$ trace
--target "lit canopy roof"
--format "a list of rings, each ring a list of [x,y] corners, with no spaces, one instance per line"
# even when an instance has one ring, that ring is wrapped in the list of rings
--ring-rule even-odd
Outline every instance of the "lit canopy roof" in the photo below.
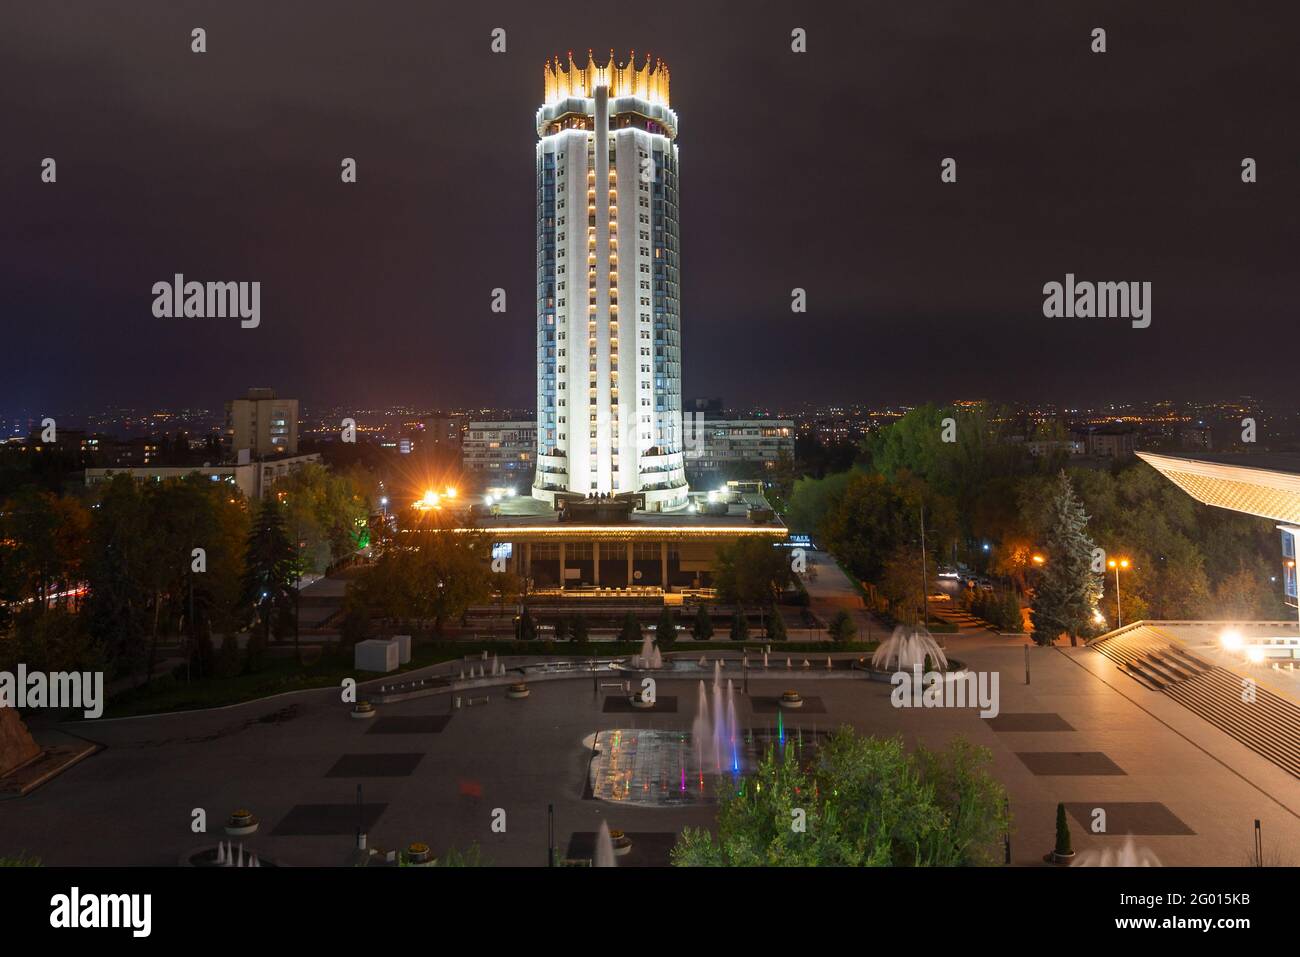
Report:
[[[1300,472],[1242,464],[1253,457],[1244,456],[1231,460],[1190,459],[1138,451],[1138,456],[1156,469],[1177,486],[1202,503],[1300,526]]]

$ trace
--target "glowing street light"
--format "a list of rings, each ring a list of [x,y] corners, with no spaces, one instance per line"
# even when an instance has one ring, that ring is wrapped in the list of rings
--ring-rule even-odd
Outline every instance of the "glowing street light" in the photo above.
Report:
[[[1044,556],[1040,554],[1033,554],[1032,559],[1033,563],[1039,565],[1043,565],[1046,560]]]
[[[1131,563],[1126,559],[1122,559],[1118,560],[1112,559],[1107,562],[1109,568],[1115,569],[1116,589],[1117,617],[1117,627],[1122,627],[1122,613],[1120,601],[1120,592],[1119,573],[1121,568],[1127,569]]]
[[[431,489],[427,489],[421,498],[417,500],[414,504],[418,510],[423,511],[438,509],[441,507],[439,495]]]
[[[1229,630],[1222,633],[1220,640],[1221,645],[1228,651],[1238,651],[1242,648],[1243,642],[1240,633],[1234,630]]]
[[[444,492],[444,497],[450,499],[454,499],[457,494],[457,489],[453,486],[447,486]]]

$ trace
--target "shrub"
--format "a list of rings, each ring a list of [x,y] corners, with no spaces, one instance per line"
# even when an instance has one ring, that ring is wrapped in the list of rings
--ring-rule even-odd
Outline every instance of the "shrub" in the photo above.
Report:
[[[1072,854],[1072,842],[1065,808],[1063,803],[1058,803],[1056,815],[1056,830],[1055,853],[1064,856]]]
[[[856,634],[856,625],[848,611],[841,609],[834,617],[829,627],[830,637],[837,643],[844,644],[852,641]]]
[[[628,611],[626,615],[621,629],[620,640],[625,642],[641,644],[643,638],[641,626],[636,614],[632,611]]]

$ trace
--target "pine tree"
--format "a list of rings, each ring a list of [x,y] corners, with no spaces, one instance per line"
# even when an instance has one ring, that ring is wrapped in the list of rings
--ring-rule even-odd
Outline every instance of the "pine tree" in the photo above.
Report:
[[[769,642],[784,642],[787,638],[787,629],[783,618],[778,608],[774,604],[770,609],[766,624],[766,637]]]
[[[744,641],[748,640],[749,630],[748,620],[747,616],[743,610],[737,609],[732,620],[730,632],[730,638],[734,641]]]
[[[1056,827],[1055,854],[1066,857],[1073,855],[1071,838],[1064,803],[1058,803],[1056,815]]]
[[[1077,645],[1079,637],[1089,630],[1101,592],[1101,577],[1091,569],[1094,544],[1087,534],[1088,517],[1066,474],[1062,469],[1048,513],[1044,541],[1047,557],[1036,584],[1032,603],[1034,640],[1041,645],[1050,645],[1063,632],[1069,635],[1072,645]]]
[[[269,639],[272,627],[293,612],[296,551],[286,532],[278,504],[274,498],[267,498],[262,502],[247,540],[243,592],[245,605],[252,608],[261,630],[260,643],[263,647]]]
[[[698,606],[692,629],[693,638],[698,641],[708,641],[713,635],[714,631],[712,623],[712,617],[707,606],[702,604]]]
[[[572,619],[572,640],[579,648],[587,645],[589,641],[589,628],[585,616],[579,613]]]
[[[642,641],[643,637],[640,623],[635,612],[628,611],[622,626],[620,640],[624,642],[638,644]]]
[[[655,642],[662,653],[668,651],[676,641],[677,633],[676,619],[671,606],[665,605],[661,611],[656,627]]]

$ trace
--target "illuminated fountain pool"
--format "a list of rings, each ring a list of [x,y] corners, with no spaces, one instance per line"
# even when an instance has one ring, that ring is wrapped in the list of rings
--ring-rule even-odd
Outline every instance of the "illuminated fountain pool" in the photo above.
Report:
[[[626,728],[601,731],[584,742],[593,749],[588,774],[591,798],[637,806],[672,807],[714,803],[719,787],[730,787],[736,779],[754,768],[769,747],[795,748],[801,759],[810,759],[824,731],[785,726],[784,717],[777,713],[777,728],[742,730],[733,747],[729,747],[720,769],[713,751],[713,737],[699,741],[690,732]]]

